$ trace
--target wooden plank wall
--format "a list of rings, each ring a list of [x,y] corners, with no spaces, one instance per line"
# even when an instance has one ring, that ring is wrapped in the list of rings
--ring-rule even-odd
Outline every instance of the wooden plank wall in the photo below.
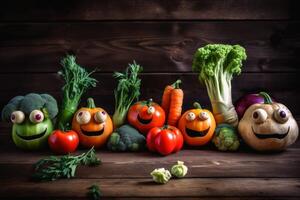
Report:
[[[300,99],[298,83],[300,72],[299,62],[300,43],[298,2],[294,0],[200,0],[156,0],[148,1],[136,0],[130,1],[122,0],[84,1],[76,0],[70,1],[50,0],[46,1],[30,0],[24,1],[11,0],[0,3],[0,109],[14,96],[31,92],[50,93],[60,100],[62,83],[56,73],[60,69],[59,60],[67,53],[74,53],[78,58],[79,63],[91,70],[97,67],[101,69],[94,75],[99,81],[98,86],[90,91],[86,96],[94,96],[97,104],[105,108],[112,114],[114,106],[113,90],[117,83],[112,77],[113,71],[126,69],[127,64],[135,60],[145,68],[142,76],[142,99],[151,97],[159,102],[165,85],[174,81],[178,78],[182,78],[185,94],[184,109],[189,108],[193,101],[198,101],[206,107],[210,107],[205,87],[200,85],[197,79],[197,75],[191,71],[192,56],[197,48],[209,43],[219,43],[240,44],[246,48],[248,56],[241,75],[233,79],[233,101],[244,94],[263,90],[271,93],[277,101],[282,102],[288,106],[296,116],[300,115]]]

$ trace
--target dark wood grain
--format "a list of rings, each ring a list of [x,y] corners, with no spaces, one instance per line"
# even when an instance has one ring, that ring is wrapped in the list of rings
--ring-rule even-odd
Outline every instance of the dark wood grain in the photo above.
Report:
[[[232,91],[233,101],[245,94],[267,91],[278,101],[288,106],[300,124],[300,99],[299,90],[300,62],[299,1],[295,0],[200,0],[153,0],[149,1],[139,0],[128,1],[124,0],[82,1],[78,0],[66,1],[57,0],[47,1],[29,0],[25,1],[11,0],[0,2],[0,110],[13,97],[31,92],[50,93],[60,102],[62,82],[56,73],[60,69],[59,60],[67,53],[74,53],[78,58],[78,62],[89,70],[100,69],[94,76],[99,82],[98,86],[87,93],[82,99],[81,105],[85,105],[85,99],[90,96],[95,98],[97,104],[112,114],[114,107],[113,90],[117,83],[112,77],[112,72],[124,70],[128,63],[135,60],[145,68],[142,77],[141,99],[153,98],[159,104],[164,87],[179,78],[183,81],[182,87],[185,93],[184,110],[189,109],[194,101],[199,101],[203,107],[211,108],[205,87],[199,84],[196,73],[192,73],[191,68],[193,55],[197,48],[209,43],[220,43],[239,44],[245,47],[248,57],[244,65],[242,75],[234,78]],[[41,183],[34,182],[30,179],[33,164],[40,159],[53,154],[48,149],[35,152],[26,152],[16,148],[10,136],[10,123],[0,122],[0,199],[86,199],[87,188],[93,184],[98,184],[103,194],[103,199],[226,199],[300,199],[300,140],[283,152],[270,154],[256,153],[243,144],[238,152],[230,153],[219,152],[211,145],[202,148],[194,149],[187,147],[178,153],[164,157],[149,152],[133,153],[114,153],[98,148],[97,153],[104,163],[95,168],[79,167],[75,179]],[[153,183],[149,174],[154,168],[162,167],[169,168],[178,160],[183,160],[189,166],[189,172],[186,178],[177,180],[173,179],[167,185],[157,185]],[[75,153],[81,153],[85,150],[80,149]]]
[[[267,91],[279,102],[283,103],[290,108],[295,116],[300,115],[300,96],[295,94],[299,93],[298,80],[298,75],[295,73],[273,73],[269,74],[253,73],[244,73],[233,79],[233,86],[232,90],[233,101],[245,94],[250,93],[254,93],[262,91]],[[210,108],[210,102],[205,87],[199,83],[197,74],[189,73],[179,73],[175,74],[163,73],[148,73],[141,75],[142,82],[141,89],[141,95],[140,99],[144,99],[153,98],[156,102],[160,103],[163,90],[166,85],[172,83],[179,78],[182,80],[182,87],[185,93],[184,104],[184,110],[191,108],[194,101],[197,101],[205,107]],[[24,74],[0,74],[0,85],[5,86],[0,88],[1,97],[0,102],[0,109],[12,98],[17,95],[23,95],[31,92],[44,93],[48,93],[52,95],[60,101],[62,93],[61,91],[62,83],[56,73],[43,73],[41,74],[28,73]],[[116,82],[110,73],[98,73],[93,76],[99,81],[98,87],[90,90],[83,98],[82,105],[85,105],[84,99],[90,96],[95,98],[96,104],[106,109],[109,113],[113,114],[114,104],[114,100],[113,91],[116,85]]]
[[[212,147],[202,149],[186,149],[174,154],[164,157],[149,152],[133,153],[115,153],[104,150],[97,150],[98,157],[102,160],[102,164],[97,167],[80,167],[76,174],[76,178],[102,178],[111,178],[115,179],[122,178],[148,178],[151,171],[158,167],[164,167],[169,170],[178,160],[182,160],[189,168],[188,178],[228,178],[232,177],[239,178],[290,178],[295,177],[300,178],[300,172],[298,169],[300,165],[300,157],[299,159],[300,148],[290,148],[282,153],[264,154],[258,153],[254,151],[242,149],[238,152],[226,153],[217,151]],[[52,155],[51,151],[29,152],[24,152],[11,145],[9,148],[1,148],[0,157],[0,179],[26,179],[30,178],[33,172],[33,164],[42,158]],[[80,154],[84,150],[80,150],[75,153]]]
[[[214,19],[229,19],[233,20],[250,19],[293,19],[299,16],[295,6],[297,6],[297,1],[289,0],[285,1],[281,0],[238,0],[231,1],[217,0],[204,0],[200,1],[194,0],[175,0],[171,1],[165,0],[154,0],[150,1],[138,0],[131,1],[121,0],[105,0],[99,1],[95,0],[87,1],[82,1],[78,0],[72,1],[64,1],[54,0],[41,2],[37,0],[22,1],[12,0],[1,3],[0,12],[0,21],[53,21],[78,20],[82,21],[101,20],[168,20],[173,19],[177,20]]]
[[[64,197],[82,198],[86,196],[87,189],[90,185],[95,184],[99,185],[102,191],[104,197],[148,197],[146,196],[156,197],[230,197],[234,196],[239,197],[254,197],[256,196],[272,198],[273,196],[282,197],[300,197],[300,179],[294,178],[283,178],[279,179],[275,178],[266,179],[240,178],[220,178],[216,179],[206,178],[182,179],[178,180],[171,180],[167,185],[158,185],[152,182],[150,177],[145,179],[85,179],[63,180],[57,181],[54,183],[50,182],[38,183],[31,182],[27,180],[18,179],[6,180],[0,180],[1,185],[0,190],[0,197],[5,198],[13,197],[26,198],[26,197],[41,198],[47,194],[47,198]],[[23,182],[23,184],[19,184],[19,180]]]
[[[9,73],[38,72],[55,72],[60,68],[59,61],[66,53],[75,53],[80,64],[90,69],[97,67],[103,72],[111,72],[117,70],[123,70],[129,62],[135,60],[143,66],[145,72],[191,72],[192,58],[197,48],[210,43],[221,43],[240,44],[246,48],[248,58],[243,67],[243,72],[299,72],[300,62],[298,58],[300,46],[299,22],[263,21],[229,21],[208,21],[192,22],[100,22],[78,23],[0,23],[0,71]]]

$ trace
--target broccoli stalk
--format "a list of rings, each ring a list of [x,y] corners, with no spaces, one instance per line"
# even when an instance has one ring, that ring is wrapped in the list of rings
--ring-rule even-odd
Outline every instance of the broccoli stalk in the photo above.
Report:
[[[232,103],[231,88],[231,81],[234,75],[238,75],[241,73],[242,61],[246,59],[246,53],[244,48],[238,45],[210,44],[197,50],[194,56],[193,63],[192,67],[193,71],[199,72],[199,80],[206,85],[207,90],[211,103],[214,116],[218,124],[221,123],[227,123],[237,127],[238,121],[237,114],[234,107]]]
[[[66,57],[62,59],[61,63],[62,67],[62,70],[58,72],[60,76],[65,80],[65,84],[62,89],[63,91],[63,98],[61,106],[59,111],[57,123],[57,128],[63,130],[70,125],[71,120],[74,114],[77,110],[82,95],[86,92],[88,88],[96,86],[97,80],[89,76],[94,72],[89,73],[83,68],[78,65],[75,60],[75,56],[71,55],[67,55]]]

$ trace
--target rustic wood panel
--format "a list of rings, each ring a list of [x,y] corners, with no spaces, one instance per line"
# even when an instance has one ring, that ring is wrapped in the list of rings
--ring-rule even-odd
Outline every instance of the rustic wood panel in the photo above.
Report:
[[[14,96],[31,92],[48,92],[60,100],[62,83],[56,73],[60,69],[59,60],[67,53],[73,53],[77,55],[79,63],[91,70],[97,67],[102,70],[94,75],[100,82],[97,88],[92,89],[83,99],[91,96],[95,98],[97,104],[112,113],[114,106],[113,90],[116,85],[111,72],[123,70],[134,59],[143,66],[141,99],[152,98],[159,103],[164,86],[181,77],[185,94],[184,109],[188,109],[194,101],[198,100],[205,107],[210,107],[206,89],[198,83],[197,74],[191,72],[192,56],[197,48],[208,43],[226,43],[243,45],[247,49],[248,59],[244,65],[243,74],[233,79],[233,101],[244,94],[264,90],[269,92],[279,102],[286,104],[297,118],[300,114],[298,79],[300,70],[299,65],[300,35],[298,28],[300,24],[299,1],[295,0],[200,0],[154,0],[150,1],[136,0],[131,1],[119,0],[62,1],[58,0],[46,1],[31,0],[25,1],[10,0],[0,3],[0,109]],[[244,146],[236,153],[224,153],[217,151],[210,145],[203,148],[192,149],[188,147],[176,154],[163,157],[148,152],[134,153],[113,153],[101,149],[96,152],[104,163],[96,168],[79,167],[76,179],[42,183],[33,182],[30,178],[33,163],[40,159],[53,154],[48,149],[37,152],[27,152],[17,149],[10,138],[10,124],[0,122],[0,199],[86,199],[87,187],[93,184],[99,184],[105,199],[247,199],[300,199],[300,144],[299,139],[292,147],[281,153],[267,154],[258,153]],[[157,185],[152,182],[149,172],[158,167],[169,167],[178,160],[184,160],[189,167],[187,178],[171,181],[165,185]],[[80,149],[77,153],[84,151]]]
[[[233,89],[232,93],[233,97],[233,101],[245,94],[254,92],[265,91],[269,91],[272,96],[279,102],[286,104],[291,110],[295,116],[300,115],[300,96],[295,94],[299,93],[298,81],[298,77],[297,73],[272,73],[267,75],[259,73],[244,73],[233,79]],[[189,73],[178,73],[174,74],[164,73],[149,73],[141,75],[142,82],[141,91],[141,99],[153,98],[156,102],[160,103],[161,97],[164,87],[168,84],[175,82],[176,79],[180,78],[183,82],[182,87],[185,92],[184,109],[191,108],[193,102],[198,101],[205,107],[210,108],[209,99],[205,87],[199,83],[197,74]],[[0,74],[0,85],[5,86],[0,88],[1,97],[0,102],[0,109],[13,97],[17,95],[26,94],[30,92],[45,93],[51,94],[59,100],[62,94],[61,89],[63,83],[59,79],[58,75],[55,73],[47,73],[37,74],[28,73],[24,74]],[[91,90],[83,98],[83,105],[85,105],[84,99],[89,96],[94,97],[98,105],[108,110],[108,112],[112,114],[114,107],[114,100],[113,91],[116,85],[116,81],[112,77],[112,73],[98,73],[93,76],[99,81],[98,87]]]
[[[300,46],[300,35],[298,29],[300,22],[266,21],[217,21],[202,21],[192,22],[101,22],[79,23],[0,23],[0,71],[17,73],[30,72],[55,72],[60,68],[59,61],[66,53],[75,53],[78,57],[78,62],[89,69],[100,68],[102,72],[111,72],[117,70],[123,70],[130,61],[135,60],[143,66],[145,72],[191,72],[192,56],[197,48],[209,43],[220,43],[241,44],[246,48],[248,56],[243,68],[244,72],[280,72],[299,71],[300,62],[298,58]]]
[[[230,197],[234,196],[239,197],[256,197],[256,196],[272,198],[273,196],[282,197],[300,197],[300,179],[296,178],[283,178],[279,179],[275,178],[266,179],[238,178],[220,178],[216,179],[206,178],[182,179],[176,180],[171,180],[167,185],[158,185],[152,182],[150,178],[145,179],[85,179],[63,180],[53,182],[36,183],[20,179],[4,180],[0,180],[1,185],[0,190],[0,197],[5,198],[13,197],[26,198],[26,197],[41,198],[47,194],[47,198],[64,197],[82,198],[86,196],[87,188],[93,184],[98,184],[102,191],[104,197],[182,197]],[[19,184],[21,180],[24,184]]]
[[[204,0],[200,1],[194,0],[175,0],[171,1],[165,0],[155,0],[149,1],[139,0],[129,1],[123,0],[117,1],[105,0],[99,1],[95,0],[87,1],[82,1],[78,0],[72,1],[64,1],[54,0],[41,2],[37,0],[21,1],[14,0],[1,3],[0,12],[0,21],[53,21],[78,20],[82,21],[101,20],[171,20],[176,20],[215,19],[229,19],[233,20],[250,19],[293,19],[300,16],[296,9],[297,4],[297,0],[266,0],[262,1],[258,0],[236,0],[232,1],[218,0]]]
[[[269,197],[103,197],[100,199],[111,200],[143,200],[148,199],[153,200],[151,199],[160,200],[174,200],[172,199],[181,200],[227,200],[250,200],[248,199],[255,200],[268,200],[271,198]],[[290,200],[298,200],[298,197],[272,197],[272,200],[283,200],[281,199]],[[55,200],[74,200],[74,197],[55,197]],[[77,197],[76,200],[87,199],[87,197]],[[36,200],[40,200],[40,198],[38,197],[30,197],[31,200],[38,199]],[[47,200],[52,199],[54,198],[48,197],[43,197],[43,200]],[[11,199],[22,199],[20,198],[8,198]]]
[[[247,178],[290,178],[295,177],[300,178],[300,172],[298,169],[300,165],[299,148],[290,148],[282,153],[264,154],[258,153],[251,150],[241,150],[238,152],[226,153],[217,151],[212,147],[204,149],[186,149],[174,154],[164,157],[149,152],[133,153],[114,153],[103,150],[97,150],[97,156],[102,159],[102,164],[98,167],[80,167],[77,172],[76,177],[93,179],[98,178],[148,178],[151,171],[158,167],[164,167],[169,169],[178,160],[184,161],[189,168],[188,178],[228,178],[232,177]],[[29,179],[32,174],[33,164],[42,158],[53,155],[50,151],[30,152],[25,152],[14,147],[14,145],[7,148],[1,148],[0,157],[0,179]],[[80,150],[75,153],[77,154],[84,152]]]

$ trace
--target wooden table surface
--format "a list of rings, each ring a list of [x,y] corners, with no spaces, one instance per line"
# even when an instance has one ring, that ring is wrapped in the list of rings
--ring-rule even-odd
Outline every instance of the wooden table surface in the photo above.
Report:
[[[52,154],[48,151],[40,152],[24,152],[12,146],[0,146],[0,199],[15,199],[19,198],[42,199],[86,199],[87,188],[93,184],[98,184],[103,194],[102,199],[143,199],[147,198],[162,199],[176,198],[189,199],[218,199],[222,198],[229,199],[300,199],[300,150],[298,142],[286,151],[280,153],[266,154],[260,154],[244,147],[238,152],[229,153],[219,152],[210,147],[203,149],[185,149],[176,154],[163,157],[149,152],[133,153],[114,153],[103,150],[97,150],[97,155],[102,161],[102,165],[95,167],[79,167],[75,179],[61,180],[50,182],[35,182],[31,179],[33,163]],[[165,185],[154,184],[149,174],[154,168],[162,167],[169,168],[178,160],[184,161],[189,168],[186,178],[180,179],[173,179]],[[75,153],[83,153],[82,149]]]
[[[194,101],[199,101],[203,107],[210,108],[210,103],[205,86],[198,83],[198,74],[193,72],[191,67],[194,53],[200,47],[210,43],[240,44],[247,49],[247,60],[244,64],[241,75],[233,79],[232,97],[234,102],[244,94],[266,91],[279,102],[284,103],[293,112],[294,116],[300,117],[299,59],[300,39],[299,27],[300,23],[299,1],[295,0],[136,0],[107,0],[71,1],[53,0],[49,1],[29,0],[24,1],[10,0],[1,2],[0,13],[0,110],[13,97],[31,92],[48,93],[54,96],[60,104],[62,95],[61,88],[63,84],[57,74],[60,59],[69,52],[75,54],[79,64],[91,71],[97,67],[101,69],[93,75],[99,82],[98,86],[88,91],[82,102],[89,96],[94,98],[97,105],[102,107],[112,114],[114,110],[114,90],[117,81],[111,77],[114,71],[122,71],[133,59],[143,66],[141,93],[140,99],[152,98],[159,104],[164,87],[180,78],[185,95],[183,109],[188,110]],[[11,141],[9,124],[0,124],[0,200],[12,198],[29,199],[86,199],[87,187],[93,184],[99,184],[104,198],[119,199],[166,199],[174,197],[181,199],[300,199],[300,148],[299,141],[285,152],[274,154],[259,154],[246,148],[234,153],[223,153],[210,148],[184,150],[176,154],[164,157],[149,153],[113,153],[103,150],[97,150],[97,154],[103,160],[103,165],[94,168],[80,167],[75,179],[40,183],[31,181],[32,165],[41,158],[51,155],[50,151],[38,152],[24,152],[15,148]],[[168,168],[178,160],[185,161],[190,170],[186,178],[172,181],[165,185],[158,185],[153,183],[149,174],[154,168],[163,167]]]

